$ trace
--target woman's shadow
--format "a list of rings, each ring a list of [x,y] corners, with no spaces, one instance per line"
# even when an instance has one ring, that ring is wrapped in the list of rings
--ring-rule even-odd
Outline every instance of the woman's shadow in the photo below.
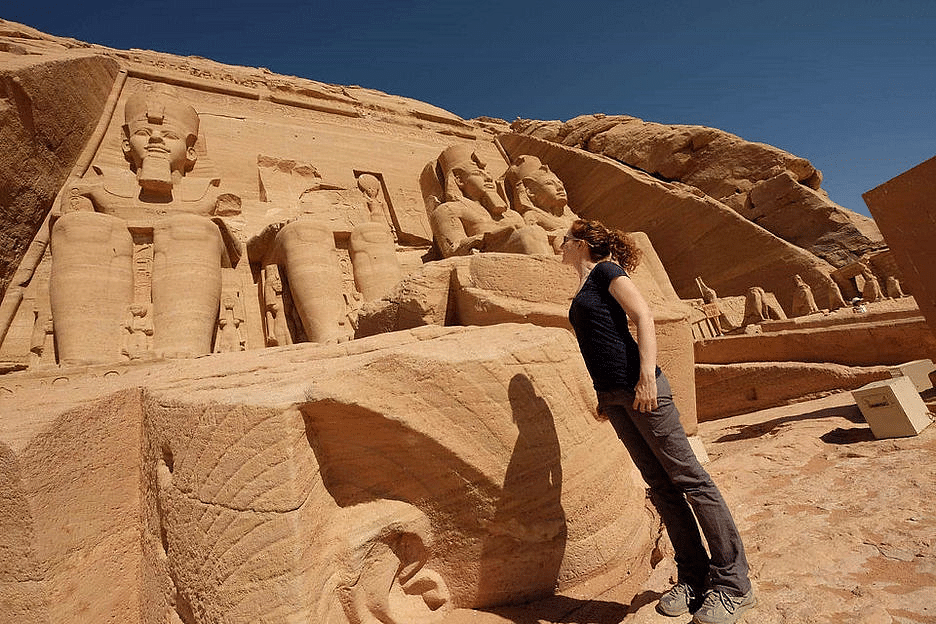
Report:
[[[542,588],[542,595],[523,605],[485,609],[518,624],[533,624],[541,622],[607,624],[616,624],[629,613],[658,598],[658,594],[645,592],[635,597],[630,605],[600,600],[582,600],[551,594],[557,583],[566,545],[567,534],[566,517],[561,503],[562,483],[561,449],[552,412],[548,404],[538,393],[530,377],[517,373],[510,381],[508,393],[512,414],[518,433],[505,474],[502,490],[495,506],[481,558],[482,572],[480,576],[481,595],[500,598],[497,602],[516,603],[515,595],[533,588]]]

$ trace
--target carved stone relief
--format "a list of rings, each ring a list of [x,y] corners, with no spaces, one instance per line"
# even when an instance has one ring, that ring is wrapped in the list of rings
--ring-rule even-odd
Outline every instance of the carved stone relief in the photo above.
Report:
[[[52,222],[52,269],[50,294],[60,360],[64,363],[110,362],[122,356],[137,359],[144,342],[134,338],[129,347],[120,330],[141,324],[133,319],[152,319],[152,352],[157,356],[186,357],[210,353],[219,306],[222,264],[227,256],[222,236],[223,222],[213,220],[221,195],[219,179],[191,175],[198,157],[199,119],[197,112],[171,92],[163,89],[133,93],[125,102],[122,149],[129,168],[111,171],[95,167],[84,177],[67,182],[58,217]],[[144,314],[139,306],[148,307],[152,301],[151,311]]]
[[[488,251],[535,254],[553,254],[546,232],[540,225],[526,223],[521,214],[510,208],[491,176],[486,170],[486,165],[469,145],[459,144],[445,149],[438,157],[435,169],[443,194],[442,200],[434,196],[427,197],[427,209],[436,245],[444,257]]]

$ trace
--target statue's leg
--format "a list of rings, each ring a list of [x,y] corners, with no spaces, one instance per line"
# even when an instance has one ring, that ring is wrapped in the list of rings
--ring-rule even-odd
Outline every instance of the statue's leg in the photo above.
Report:
[[[300,219],[286,225],[277,235],[275,241],[275,252],[278,264],[284,268],[290,291],[309,342],[324,342],[337,337],[340,319],[344,311],[344,301],[342,295],[342,278],[337,259],[333,234],[329,228],[309,220]]]
[[[529,225],[516,229],[511,235],[504,250],[508,252],[535,255],[554,255],[554,251],[549,243],[546,231],[541,227],[537,225]]]
[[[356,288],[362,293],[365,302],[379,299],[390,291],[401,280],[402,272],[396,254],[394,239],[388,227],[384,223],[366,222],[356,227],[351,233],[349,249],[351,257]]]
[[[123,220],[98,212],[68,212],[55,222],[51,233],[52,267],[50,279],[50,296],[56,342],[60,364],[84,364],[120,361],[121,343],[124,334],[123,323],[129,321],[129,306],[133,299],[132,238]]]
[[[219,311],[221,288],[221,263],[223,244],[218,227],[204,216],[180,214],[161,219],[153,225],[154,260],[152,286],[154,336],[154,349],[157,355],[168,357],[193,357],[211,353]]]

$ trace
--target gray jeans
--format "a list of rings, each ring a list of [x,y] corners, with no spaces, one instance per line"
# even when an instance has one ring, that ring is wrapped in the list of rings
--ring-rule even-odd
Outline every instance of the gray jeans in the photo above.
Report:
[[[599,410],[608,417],[649,488],[651,500],[661,517],[674,548],[679,580],[697,587],[710,587],[740,596],[750,591],[749,569],[741,539],[726,503],[710,476],[699,463],[690,446],[673,401],[669,382],[662,373],[657,377],[658,409],[648,413],[633,410],[634,391],[620,390],[598,393]],[[699,527],[704,535],[710,556],[703,545]]]

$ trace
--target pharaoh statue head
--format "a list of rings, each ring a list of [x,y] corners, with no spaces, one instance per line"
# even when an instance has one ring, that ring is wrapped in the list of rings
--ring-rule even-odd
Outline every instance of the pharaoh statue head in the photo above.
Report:
[[[448,147],[439,155],[438,162],[441,170],[446,201],[455,201],[466,198],[480,203],[495,215],[503,213],[507,207],[506,202],[498,193],[494,180],[486,170],[486,164],[479,158],[470,145],[459,144]]]
[[[506,174],[506,181],[515,206],[533,206],[560,217],[568,201],[567,195],[562,181],[544,164],[536,156],[528,155],[521,155],[516,158]]]
[[[153,91],[133,93],[126,101],[124,115],[125,120],[122,146],[124,154],[145,190],[166,191],[194,165],[197,157],[194,145],[198,136],[199,118],[195,109],[184,103],[171,91]]]

